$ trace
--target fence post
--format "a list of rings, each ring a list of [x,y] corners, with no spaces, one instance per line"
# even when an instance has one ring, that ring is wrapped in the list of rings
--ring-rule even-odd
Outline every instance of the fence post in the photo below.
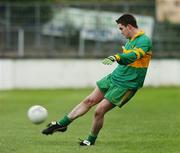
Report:
[[[5,19],[5,24],[6,36],[5,40],[6,38],[6,48],[10,49],[8,48],[10,48],[11,38],[11,32],[10,34],[11,30],[10,32],[11,28],[10,30],[11,26],[11,11],[10,4],[8,1],[6,4]]]
[[[21,27],[18,31],[18,55],[19,57],[23,57],[24,55],[24,31]]]
[[[41,47],[41,43],[40,32],[41,31],[40,26],[41,23],[40,22],[41,15],[40,12],[40,5],[41,4],[37,3],[35,5],[35,17],[34,15],[36,26],[36,47],[39,48]]]
[[[83,37],[83,32],[81,29],[79,39],[79,44],[78,55],[79,57],[83,57],[85,53],[85,39]]]

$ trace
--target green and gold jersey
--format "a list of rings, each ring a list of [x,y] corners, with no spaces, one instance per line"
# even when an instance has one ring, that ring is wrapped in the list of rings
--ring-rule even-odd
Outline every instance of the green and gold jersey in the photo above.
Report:
[[[145,34],[142,30],[140,33],[139,33],[133,38],[127,42],[123,48],[123,53],[117,53],[115,56],[118,63],[118,65],[116,69],[112,72],[111,76],[112,82],[116,84],[117,85],[122,86],[126,88],[133,89],[137,89],[143,86],[144,81],[149,63],[150,59],[151,59],[152,53],[151,48],[152,50],[152,44],[150,40]]]

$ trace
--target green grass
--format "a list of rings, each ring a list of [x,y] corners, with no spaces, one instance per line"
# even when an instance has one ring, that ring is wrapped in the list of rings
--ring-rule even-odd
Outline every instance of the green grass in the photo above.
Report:
[[[0,153],[179,153],[180,149],[180,87],[170,87],[166,88],[142,88],[131,101],[121,109],[116,108],[106,115],[104,127],[100,133],[95,146],[89,147],[79,147],[77,143],[79,138],[86,138],[86,137],[90,130],[94,109],[93,109],[85,115],[72,123],[67,132],[63,133],[56,133],[51,136],[47,136],[41,135],[41,131],[49,121],[58,119],[68,112],[86,96],[90,93],[92,89],[71,89],[49,90],[24,90],[0,91]],[[29,107],[37,104],[42,105],[48,109],[49,115],[47,121],[39,125],[32,124],[27,118],[26,114]]]

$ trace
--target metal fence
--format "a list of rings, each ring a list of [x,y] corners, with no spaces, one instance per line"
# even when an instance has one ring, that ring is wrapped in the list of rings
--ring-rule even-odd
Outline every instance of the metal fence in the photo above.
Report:
[[[96,19],[96,21],[87,19],[87,23],[96,22],[93,23],[95,31],[83,31],[81,20],[81,15],[85,18],[84,14],[91,16],[104,13],[105,14],[117,13],[130,12],[134,14],[153,17],[155,19],[155,6],[154,2],[148,1],[145,3],[136,3],[136,2],[96,4],[87,3],[59,4],[54,4],[30,3],[26,4],[14,3],[0,3],[0,57],[8,57],[15,58],[13,57],[30,58],[60,58],[69,57],[78,58],[76,57],[85,58],[94,58],[103,57],[114,53],[120,50],[125,41],[122,37],[112,39],[111,37],[103,27],[104,25],[99,24],[99,15]],[[155,21],[152,36],[154,57],[161,58],[167,57],[175,58],[180,57],[180,39],[178,39],[180,31],[180,26],[162,23],[159,23]],[[76,29],[70,23],[72,20],[77,21],[75,24]],[[87,35],[88,32],[88,39],[82,39],[82,36]],[[52,23],[59,26],[55,27],[51,27]],[[77,16],[77,10],[81,10],[79,12],[80,16]],[[47,25],[51,32],[47,31]],[[58,21],[52,20],[57,17]],[[107,30],[112,32],[111,27]],[[117,28],[116,34],[120,33]],[[68,15],[69,11],[73,14]],[[107,21],[106,24],[110,24]]]

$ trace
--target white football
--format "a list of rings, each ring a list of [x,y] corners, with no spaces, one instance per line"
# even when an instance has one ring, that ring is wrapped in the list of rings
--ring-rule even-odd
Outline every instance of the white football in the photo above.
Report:
[[[31,121],[32,122],[35,124],[39,124],[43,122],[47,119],[48,113],[48,111],[46,110],[47,109],[39,105],[33,105],[35,106],[31,106],[28,111],[27,114],[28,117]]]

